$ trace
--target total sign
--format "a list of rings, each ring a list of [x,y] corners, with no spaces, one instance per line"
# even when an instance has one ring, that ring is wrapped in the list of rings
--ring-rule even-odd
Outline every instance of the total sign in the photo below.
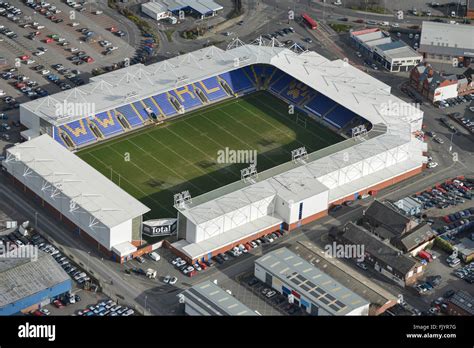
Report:
[[[159,236],[172,235],[176,233],[177,229],[177,219],[162,219],[143,221],[143,233],[150,236]]]

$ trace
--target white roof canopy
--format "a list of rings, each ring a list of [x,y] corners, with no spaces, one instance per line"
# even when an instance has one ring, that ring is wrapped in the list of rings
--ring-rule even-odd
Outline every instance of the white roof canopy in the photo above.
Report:
[[[69,199],[68,206],[73,202],[101,223],[109,228],[114,227],[124,222],[147,213],[151,210],[77,156],[69,151],[49,136],[45,134],[31,140],[8,149],[6,163],[12,172],[16,170],[15,166],[18,163],[27,168],[22,175],[38,180],[42,180],[42,187],[46,190],[50,190],[52,196],[56,190]]]

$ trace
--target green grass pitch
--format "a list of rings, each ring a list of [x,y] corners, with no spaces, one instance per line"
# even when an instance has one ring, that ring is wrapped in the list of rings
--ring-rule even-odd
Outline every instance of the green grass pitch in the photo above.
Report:
[[[146,205],[152,210],[146,218],[170,217],[176,215],[173,205],[173,195],[184,190],[189,190],[192,196],[197,196],[240,179],[240,170],[249,164],[218,164],[218,151],[227,148],[234,150],[257,150],[257,168],[259,172],[291,160],[291,150],[303,146],[310,152],[324,148],[344,139],[340,136],[297,111],[291,116],[288,111],[288,105],[267,92],[257,92],[240,98],[228,100],[190,113],[182,117],[90,147],[78,152],[78,156],[87,162]],[[303,119],[307,120],[305,125]]]

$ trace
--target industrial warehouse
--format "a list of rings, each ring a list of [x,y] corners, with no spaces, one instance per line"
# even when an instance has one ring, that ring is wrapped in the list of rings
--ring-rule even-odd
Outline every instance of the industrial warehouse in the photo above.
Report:
[[[68,275],[49,254],[36,250],[37,254],[37,260],[30,258],[7,257],[9,255],[2,255],[2,259],[0,263],[0,315],[17,315],[21,313],[27,313],[51,302],[52,299],[70,291],[72,287],[72,281]],[[21,249],[33,249],[33,246],[25,246]]]
[[[134,104],[160,93],[168,94],[168,103],[180,104],[179,99],[166,91],[183,87],[182,100],[195,88],[197,95],[210,93],[209,89],[199,90],[191,84],[222,74],[217,79],[224,90],[231,91],[228,98],[237,97],[255,89],[250,83],[239,89],[246,74],[243,69],[264,64],[283,81],[289,76],[317,91],[317,97],[300,109],[311,117],[337,130],[347,129],[356,120],[365,119],[368,127],[360,127],[342,142],[311,153],[301,152],[294,155],[291,161],[259,173],[255,167],[249,169],[241,180],[196,197],[185,197],[174,203],[178,213],[178,242],[163,244],[188,261],[205,260],[234,246],[270,232],[283,229],[289,231],[326,215],[331,206],[369,194],[420,173],[426,160],[426,145],[413,135],[421,129],[423,112],[391,95],[390,87],[341,60],[331,61],[314,52],[297,53],[285,48],[259,44],[241,44],[227,50],[211,47],[147,66],[139,64],[93,78],[89,84],[20,105],[20,121],[36,134],[47,134],[7,150],[7,158],[4,164],[9,174],[40,198],[39,204],[49,204],[82,235],[92,238],[100,249],[122,262],[139,252],[135,249],[141,245],[141,218],[149,209],[69,152],[120,134],[104,126],[108,122],[92,122],[88,114],[55,113],[57,104],[94,102],[97,116],[118,118],[117,124],[132,128],[145,126],[156,120],[164,120],[160,113],[169,117],[185,113],[188,108],[184,104],[168,114],[158,96],[153,98],[162,104],[150,102],[147,113],[132,117],[129,112],[139,112]],[[227,72],[241,75],[228,77]],[[119,110],[115,116],[109,110]],[[79,209],[87,214],[76,214]],[[275,86],[270,93],[277,94]]]
[[[197,284],[178,295],[185,304],[185,314],[192,316],[253,316],[257,315],[255,312],[239,301],[230,293],[224,290],[210,280],[202,283]]]
[[[270,252],[255,261],[255,277],[269,285],[280,293],[287,297],[292,296],[290,301],[301,307],[308,313],[312,315],[324,316],[341,315],[368,315],[370,303],[352,291],[342,285],[329,276],[286,248],[282,248]]]

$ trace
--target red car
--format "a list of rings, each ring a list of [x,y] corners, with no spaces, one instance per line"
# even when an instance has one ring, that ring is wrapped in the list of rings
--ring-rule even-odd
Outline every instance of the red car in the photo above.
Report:
[[[196,275],[197,271],[195,270],[192,271],[187,274],[189,277],[194,277],[192,276]]]
[[[110,26],[109,31],[114,32],[118,31],[119,30],[115,27],[111,27]]]
[[[451,223],[450,218],[449,220],[449,216],[445,215],[447,216],[443,216],[443,220],[447,223]]]
[[[51,43],[55,41],[51,38],[47,38],[43,41],[48,44],[49,43]]]
[[[204,270],[207,269],[208,266],[203,262],[199,262],[200,267]]]
[[[44,316],[46,315],[39,310],[37,310],[32,313],[34,316]]]
[[[53,303],[57,308],[63,308],[64,306],[64,304],[59,300],[54,300]]]
[[[88,56],[87,56],[83,58],[83,62],[84,61],[88,63],[90,63],[94,62],[94,59],[92,57]]]
[[[31,57],[27,55],[23,55],[23,56],[18,57],[23,61],[25,61],[29,59]]]

